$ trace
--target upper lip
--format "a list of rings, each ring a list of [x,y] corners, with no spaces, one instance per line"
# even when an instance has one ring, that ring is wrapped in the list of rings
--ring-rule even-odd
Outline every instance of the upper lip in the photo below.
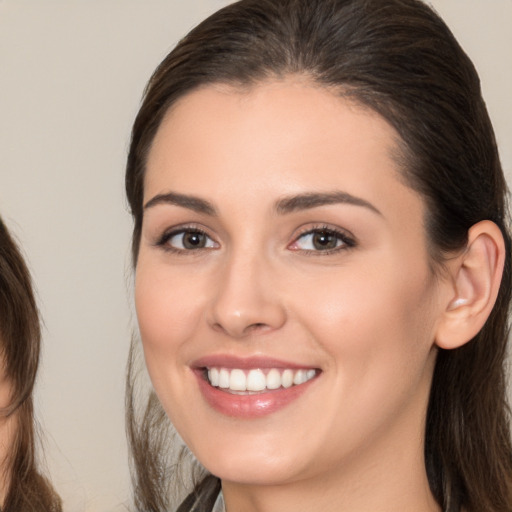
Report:
[[[247,357],[241,357],[225,354],[217,354],[202,357],[192,362],[191,367],[196,368],[209,368],[214,367],[221,368],[252,369],[256,368],[263,369],[267,368],[298,369],[303,369],[318,368],[310,364],[305,364],[297,363],[260,355]]]

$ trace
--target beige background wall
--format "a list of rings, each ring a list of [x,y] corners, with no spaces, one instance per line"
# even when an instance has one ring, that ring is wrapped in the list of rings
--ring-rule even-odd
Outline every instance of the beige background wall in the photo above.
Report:
[[[0,0],[0,211],[23,246],[35,279],[44,323],[44,354],[37,392],[38,415],[46,433],[46,455],[55,483],[65,498],[66,510],[94,512],[121,510],[128,496],[128,477],[123,418],[123,375],[130,330],[129,253],[130,222],[123,194],[123,170],[130,128],[143,88],[151,71],[178,39],[208,13],[229,2],[225,0]],[[445,18],[480,70],[485,95],[495,126],[506,172],[512,180],[512,38],[512,0],[437,0],[432,3]]]

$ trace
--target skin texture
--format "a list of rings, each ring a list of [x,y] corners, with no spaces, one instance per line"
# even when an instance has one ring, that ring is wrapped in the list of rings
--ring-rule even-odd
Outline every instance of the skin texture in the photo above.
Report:
[[[221,478],[228,511],[289,511],[439,510],[428,489],[423,456],[425,414],[436,353],[436,331],[449,303],[457,297],[452,280],[433,275],[424,228],[424,204],[420,196],[404,184],[392,157],[397,133],[380,117],[326,91],[295,80],[262,84],[244,92],[220,86],[200,89],[179,100],[163,121],[148,156],[144,203],[163,193],[189,194],[207,201],[217,210],[215,215],[172,204],[158,203],[146,208],[136,272],[136,309],[149,373],[160,400],[181,436],[205,467]],[[227,355],[272,357],[321,372],[307,390],[285,407],[257,418],[232,418],[213,409],[202,396],[192,365],[201,357]],[[276,211],[276,203],[294,195],[318,193],[346,192],[370,205],[336,203],[284,212]],[[352,241],[330,252],[316,250],[304,233],[325,228],[338,230]],[[159,245],[166,231],[193,227],[208,234],[207,248],[179,251],[179,234]]]

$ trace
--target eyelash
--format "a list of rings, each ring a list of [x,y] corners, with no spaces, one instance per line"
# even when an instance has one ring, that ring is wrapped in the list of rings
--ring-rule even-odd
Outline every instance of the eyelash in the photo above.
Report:
[[[206,231],[194,225],[184,226],[172,229],[163,233],[161,237],[157,241],[155,245],[162,248],[163,250],[177,254],[192,253],[197,253],[201,251],[201,249],[212,249],[215,247],[200,247],[193,249],[181,248],[175,247],[169,244],[170,239],[179,235],[194,234],[206,237],[211,242],[218,245]]]
[[[291,250],[299,252],[309,255],[320,255],[324,256],[336,253],[356,247],[356,242],[354,238],[346,232],[326,225],[322,225],[306,229],[302,232],[286,247]],[[192,225],[188,226],[173,228],[169,231],[164,232],[155,245],[166,251],[181,255],[185,253],[197,253],[203,250],[210,250],[216,248],[211,246],[203,247],[198,247],[194,249],[181,248],[175,247],[169,244],[170,239],[179,235],[194,234],[206,237],[212,243],[218,247],[218,243],[204,230],[197,226]],[[334,236],[337,242],[342,243],[333,248],[322,250],[321,249],[315,250],[296,248],[293,247],[298,241],[310,235],[313,235],[322,233],[328,236]]]
[[[353,236],[344,231],[329,226],[323,225],[307,229],[299,234],[289,246],[288,246],[291,250],[300,251],[308,255],[314,255],[325,256],[329,255],[354,248],[357,244]],[[329,236],[333,236],[342,244],[330,249],[320,250],[311,250],[296,248],[292,248],[293,245],[297,243],[300,239],[310,235],[318,234],[319,233],[323,233]]]

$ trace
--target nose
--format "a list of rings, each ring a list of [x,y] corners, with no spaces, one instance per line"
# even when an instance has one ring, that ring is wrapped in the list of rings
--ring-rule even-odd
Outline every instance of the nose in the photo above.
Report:
[[[216,277],[216,285],[208,313],[208,322],[214,330],[220,331],[234,338],[243,338],[252,334],[270,332],[283,326],[286,320],[286,312],[281,300],[274,273],[269,262],[262,257],[240,255],[225,262],[225,266]]]

